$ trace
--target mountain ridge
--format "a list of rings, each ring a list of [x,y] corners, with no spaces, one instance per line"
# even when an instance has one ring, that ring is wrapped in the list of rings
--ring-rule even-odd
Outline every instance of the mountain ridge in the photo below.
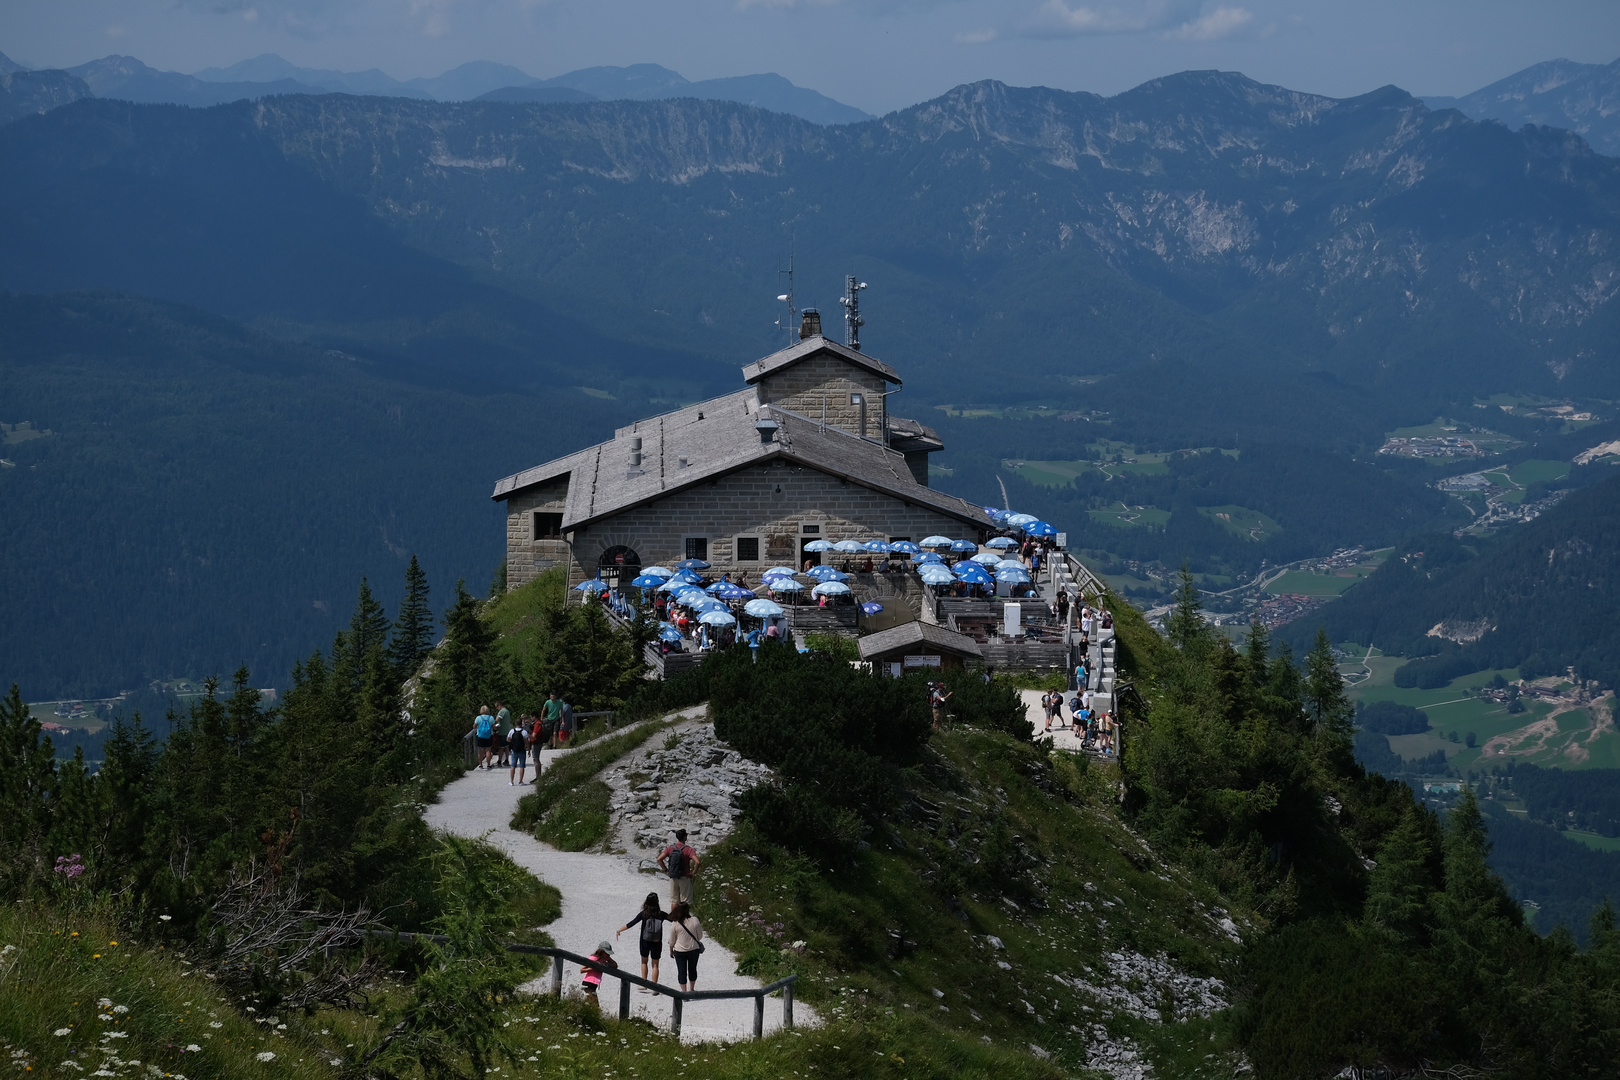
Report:
[[[1620,58],[1608,64],[1580,64],[1562,58],[1538,63],[1461,97],[1426,96],[1423,100],[1433,108],[1453,108],[1476,120],[1497,120],[1516,128],[1531,124],[1570,130],[1584,137],[1599,153],[1620,157]]]

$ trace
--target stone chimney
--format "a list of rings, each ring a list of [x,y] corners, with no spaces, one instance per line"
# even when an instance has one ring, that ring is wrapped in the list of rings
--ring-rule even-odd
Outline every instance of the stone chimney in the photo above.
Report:
[[[626,474],[628,480],[645,474],[641,467],[642,459],[642,438],[638,435],[630,437],[629,442],[628,466]]]
[[[802,313],[799,335],[801,341],[822,334],[821,320],[818,309],[813,308],[805,308]]]

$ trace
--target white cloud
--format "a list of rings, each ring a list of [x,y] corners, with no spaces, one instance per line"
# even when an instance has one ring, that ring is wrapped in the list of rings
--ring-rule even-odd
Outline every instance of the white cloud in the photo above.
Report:
[[[1173,40],[1200,41],[1210,41],[1222,39],[1246,27],[1254,21],[1254,13],[1245,8],[1222,5],[1169,31],[1165,35]]]
[[[997,39],[998,33],[994,28],[981,28],[956,33],[953,39],[957,44],[975,45],[984,44]]]
[[[1125,0],[1121,3],[1098,5],[1082,3],[1072,6],[1065,0],[1046,0],[1026,20],[1021,33],[1031,37],[1073,37],[1093,35],[1138,33],[1173,28],[1196,20],[1201,6],[1200,0]]]

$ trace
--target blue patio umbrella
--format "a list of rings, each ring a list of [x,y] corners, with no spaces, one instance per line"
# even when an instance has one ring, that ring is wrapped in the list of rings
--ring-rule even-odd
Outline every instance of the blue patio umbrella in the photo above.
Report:
[[[986,546],[992,548],[1003,549],[1016,547],[1018,542],[1010,537],[998,536],[988,541]]]
[[[806,586],[793,578],[783,577],[771,579],[769,586],[774,592],[794,592],[803,590]]]
[[[1052,525],[1043,521],[1036,521],[1023,526],[1025,532],[1032,536],[1043,537],[1054,536],[1058,530]]]
[[[884,541],[872,540],[861,545],[864,550],[868,552],[885,554],[890,553],[892,549],[891,545]]]
[[[719,589],[731,583],[724,580],[718,580],[704,587],[704,591],[711,594],[716,593]]]
[[[691,583],[682,581],[678,581],[672,578],[657,587],[657,591],[672,593],[678,592],[684,587],[688,587]]]
[[[1013,526],[1019,526],[1033,521],[1038,520],[1035,515],[1020,513],[1009,513],[1005,519],[1007,524]]]
[[[805,575],[815,578],[820,581],[832,581],[839,582],[848,580],[848,575],[830,566],[823,565],[811,568]]]
[[[913,563],[919,566],[931,564],[943,564],[943,557],[934,552],[925,552],[912,559]]]
[[[779,575],[793,576],[797,572],[795,569],[783,566],[776,566],[767,569],[761,573],[762,578]]]
[[[833,550],[843,553],[859,553],[865,550],[860,542],[853,540],[842,540],[833,545]]]
[[[675,571],[660,565],[655,565],[650,567],[646,567],[641,570],[642,575],[653,575],[666,579],[674,575]]]
[[[705,613],[713,611],[725,611],[725,605],[721,600],[706,596],[699,600],[695,600],[689,605],[693,610]]]
[[[994,506],[985,505],[982,508],[985,514],[993,518],[1005,513],[1005,512]]]
[[[828,581],[817,585],[812,590],[812,595],[830,596],[850,594],[850,588],[841,582],[835,581]]]
[[[955,579],[949,568],[939,565],[928,565],[919,569],[918,574],[926,584],[933,584],[942,582],[947,583]]]
[[[922,550],[920,546],[912,542],[903,540],[894,542],[890,546],[890,550],[894,553],[912,555],[918,555]]]
[[[991,579],[990,573],[979,564],[967,562],[957,565],[953,570],[955,576],[961,580],[976,583],[988,583]]]
[[[835,545],[831,541],[817,539],[809,542],[804,545],[804,551],[818,553],[833,550]]]
[[[1022,562],[1016,559],[1008,558],[1004,558],[996,565],[1001,568],[1010,568],[1027,569]]]
[[[864,614],[870,615],[879,613],[884,610],[883,605],[874,601],[864,603],[860,605],[860,611]]]
[[[1029,583],[1031,578],[1028,572],[1022,569],[1003,569],[996,572],[994,576],[997,582],[1013,584],[1020,583]]]
[[[588,591],[599,592],[608,590],[609,586],[598,578],[585,581],[574,587],[575,591]]]
[[[681,562],[677,563],[677,570],[704,570],[710,568],[710,564],[702,559],[689,559]]]
[[[684,639],[680,631],[672,627],[668,627],[659,631],[658,635],[661,640],[671,642],[678,642]]]
[[[713,626],[719,626],[734,625],[737,621],[735,617],[726,611],[718,609],[704,612],[699,618],[699,622]]]
[[[722,583],[722,587],[713,593],[716,598],[726,601],[731,601],[752,599],[755,595],[752,591],[732,583]]]
[[[991,565],[999,564],[1002,560],[1001,556],[993,552],[984,552],[971,557],[970,561],[978,562],[982,564]]]
[[[654,575],[644,574],[633,579],[630,584],[635,587],[642,588],[651,588],[655,589],[661,586],[664,582],[664,578]]]
[[[974,552],[978,550],[978,545],[972,541],[964,540],[956,540],[951,543],[950,548],[951,552]]]
[[[701,582],[702,578],[695,570],[688,568],[679,571],[670,579],[672,582],[695,583]]]
[[[939,535],[935,535],[924,538],[920,543],[922,547],[932,547],[949,546],[954,542],[951,538]]]
[[[756,617],[765,618],[777,616],[783,614],[784,609],[773,601],[763,598],[749,600],[744,607],[745,614]]]

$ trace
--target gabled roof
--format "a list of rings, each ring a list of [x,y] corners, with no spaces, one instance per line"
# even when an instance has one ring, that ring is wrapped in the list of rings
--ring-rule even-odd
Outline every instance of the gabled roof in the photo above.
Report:
[[[919,622],[910,622],[858,638],[859,653],[863,659],[894,652],[899,649],[924,646],[974,658],[982,658],[982,652],[977,642],[971,637],[935,624]]]
[[[562,528],[569,531],[747,466],[778,457],[951,516],[978,527],[991,526],[982,508],[916,483],[901,452],[833,427],[825,427],[798,413],[760,403],[757,390],[751,388],[628,425],[601,444],[502,479],[496,485],[491,497],[498,501],[572,472]],[[765,419],[779,424],[774,442],[764,444],[755,425]],[[639,472],[629,466],[631,438],[642,438]]]
[[[751,385],[766,376],[818,355],[827,354],[866,369],[898,386],[902,381],[895,370],[885,363],[858,351],[816,335],[798,342],[787,348],[744,366],[742,370],[745,380]]]

